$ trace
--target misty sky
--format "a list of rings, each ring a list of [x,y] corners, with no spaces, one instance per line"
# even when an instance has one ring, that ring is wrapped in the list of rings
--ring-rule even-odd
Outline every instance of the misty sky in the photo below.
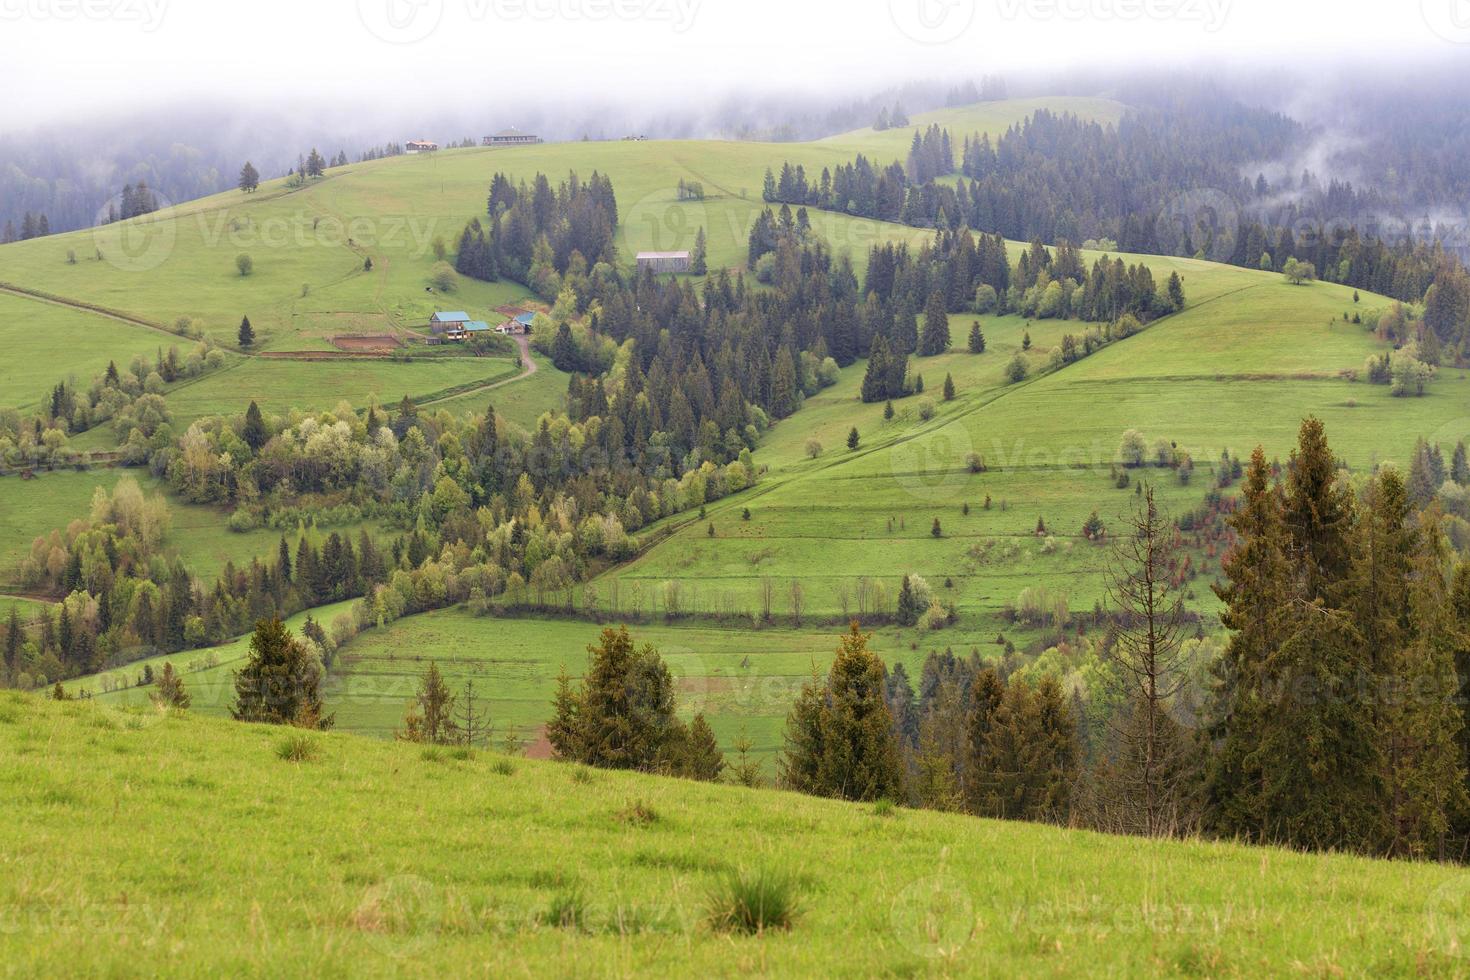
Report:
[[[543,98],[679,101],[725,95],[741,86],[767,92],[794,89],[868,94],[887,82],[943,75],[974,75],[1021,66],[1197,64],[1203,58],[1235,63],[1253,58],[1280,67],[1298,66],[1302,57],[1441,58],[1470,54],[1470,0],[944,0],[859,0],[818,4],[796,0],[116,0],[0,0],[0,80],[8,94],[0,128],[87,117],[125,103],[137,108],[188,98],[248,96],[258,104],[309,106],[325,99],[413,101],[433,97],[501,102],[529,92]]]

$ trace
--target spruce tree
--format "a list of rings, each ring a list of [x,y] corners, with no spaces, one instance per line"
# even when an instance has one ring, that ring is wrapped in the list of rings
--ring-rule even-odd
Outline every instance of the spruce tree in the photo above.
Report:
[[[1076,723],[1066,699],[1053,676],[1045,676],[1034,687],[1024,682],[1010,682],[992,714],[981,755],[982,763],[975,771],[974,797],[978,800],[977,811],[982,815],[1007,819],[1063,821],[1068,816],[1078,763]]]
[[[403,730],[394,733],[398,740],[433,744],[451,744],[459,741],[459,729],[454,719],[455,700],[434,661],[430,661],[428,669],[420,678],[418,692],[410,702],[405,714]]]
[[[1388,852],[1394,856],[1445,859],[1450,831],[1456,820],[1463,820],[1470,806],[1462,745],[1463,717],[1455,699],[1461,686],[1455,663],[1464,639],[1458,631],[1452,595],[1445,580],[1445,556],[1438,519],[1432,514],[1424,525],[1422,543],[1413,556],[1406,616],[1415,633],[1395,648],[1391,668],[1397,695],[1386,699],[1384,714],[1383,760],[1388,807]]]
[[[794,413],[799,405],[795,367],[790,346],[782,345],[779,350],[774,363],[772,376],[770,406],[771,414],[778,419],[784,418]]]
[[[248,193],[253,192],[258,188],[259,180],[259,173],[248,159],[242,167],[238,180],[237,186],[243,192]]]
[[[959,810],[963,804],[963,795],[956,775],[954,761],[944,749],[940,718],[937,713],[929,713],[921,724],[917,751],[914,758],[913,793],[921,807],[944,811]]]
[[[881,335],[873,338],[865,373],[861,388],[861,401],[868,403],[891,398],[887,383],[889,372],[889,356],[888,345]]]
[[[1309,601],[1292,596],[1280,644],[1271,652],[1265,678],[1267,690],[1278,693],[1271,701],[1261,740],[1254,751],[1263,777],[1261,811],[1266,840],[1301,848],[1362,850],[1373,846],[1383,835],[1382,781],[1383,755],[1374,709],[1357,686],[1370,676],[1361,638],[1350,615],[1319,600]]]
[[[825,733],[822,722],[827,693],[825,684],[813,662],[811,677],[803,686],[787,715],[784,737],[784,747],[778,762],[781,781],[795,791],[817,795],[829,795],[822,784],[820,768],[825,749]]]
[[[868,649],[869,637],[854,620],[847,635],[843,636],[823,690],[810,685],[788,720],[788,741],[782,770],[794,788],[814,794],[852,800],[901,799],[903,791],[902,765],[891,713],[885,698],[885,670],[881,661]],[[799,754],[811,746],[809,713],[814,703],[820,753],[813,766]]]
[[[265,424],[260,410],[256,402],[252,399],[246,411],[241,436],[253,453],[258,453],[270,436]]]
[[[915,591],[909,575],[905,575],[902,580],[897,601],[896,618],[899,624],[903,626],[914,626],[924,611],[920,604],[920,600]]]
[[[1402,477],[1390,467],[1371,477],[1363,491],[1360,513],[1350,541],[1351,559],[1348,602],[1375,675],[1391,674],[1393,656],[1407,644],[1415,629],[1409,602],[1410,580],[1421,541],[1419,532],[1411,523],[1411,507]]]
[[[652,770],[667,756],[670,740],[678,735],[671,674],[651,644],[636,650],[626,627],[603,629],[598,643],[588,646],[589,663],[581,689],[574,693],[565,678],[559,680],[554,715],[547,732],[557,756],[601,767]]]
[[[967,805],[971,812],[980,812],[982,801],[980,773],[989,767],[988,741],[996,712],[1004,697],[1006,686],[992,667],[986,667],[977,673],[972,680],[969,699],[970,705],[965,722],[966,753],[963,762],[963,786]]]
[[[585,753],[580,726],[581,704],[580,693],[572,688],[570,677],[563,666],[558,675],[556,691],[553,701],[553,715],[546,727],[546,733],[554,758],[576,761],[582,760]]]
[[[1337,463],[1328,445],[1323,424],[1313,416],[1301,424],[1297,449],[1293,452],[1288,471],[1283,519],[1291,541],[1289,554],[1298,572],[1303,599],[1310,601],[1321,599],[1329,603],[1337,600],[1348,571],[1349,559],[1348,534],[1352,517],[1352,501],[1348,490],[1337,483]]]
[[[690,270],[693,275],[700,276],[707,274],[707,245],[704,227],[700,226],[697,230],[693,250],[691,256],[691,263]]]
[[[4,650],[4,665],[8,674],[12,679],[19,671],[21,651],[24,639],[24,635],[17,607],[12,603],[7,623]]]
[[[971,354],[979,354],[984,352],[986,347],[984,338],[980,322],[977,320],[972,322],[968,337],[968,349]]]
[[[944,401],[951,401],[955,398],[956,390],[952,375],[946,372],[942,390],[942,396]]]
[[[682,740],[679,764],[675,771],[677,775],[687,778],[712,782],[717,782],[727,765],[713,732],[702,713],[697,713],[689,724]]]
[[[937,290],[930,294],[925,307],[923,330],[919,342],[919,354],[927,356],[931,356],[944,353],[949,348],[950,338],[946,305],[942,293]]]
[[[1244,478],[1240,504],[1228,520],[1240,543],[1220,561],[1226,583],[1214,588],[1224,607],[1220,620],[1231,632],[1222,657],[1215,667],[1215,689],[1210,734],[1215,747],[1207,781],[1207,818],[1218,833],[1260,840],[1266,835],[1262,796],[1264,775],[1256,751],[1262,740],[1271,709],[1265,691],[1266,669],[1283,627],[1290,584],[1282,495],[1273,482],[1262,447],[1255,447]]]
[[[860,444],[860,435],[857,428],[853,426],[848,434],[846,442],[849,450],[856,450]]]
[[[247,316],[243,316],[237,334],[239,346],[244,349],[248,349],[253,346],[255,339],[255,334]]]
[[[180,675],[175,671],[171,662],[166,662],[157,679],[156,689],[152,694],[153,699],[159,706],[181,709],[189,709],[191,702],[191,698],[184,686]]]
[[[333,716],[325,713],[320,691],[321,667],[301,642],[288,631],[278,618],[258,622],[250,644],[247,663],[235,676],[236,700],[230,711],[235,720],[295,725],[301,727],[327,729],[333,724]]]

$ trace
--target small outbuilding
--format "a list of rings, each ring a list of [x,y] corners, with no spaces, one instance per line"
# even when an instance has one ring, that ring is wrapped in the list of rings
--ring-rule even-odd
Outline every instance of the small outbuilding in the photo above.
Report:
[[[639,252],[636,256],[637,269],[640,273],[647,268],[656,274],[669,273],[687,273],[690,268],[690,253],[686,251],[659,251],[655,252]]]
[[[495,327],[496,332],[507,335],[529,334],[531,330],[531,325],[536,314],[532,312],[523,312]]]
[[[491,134],[482,138],[482,145],[487,146],[520,145],[538,144],[542,142],[542,138],[537,135],[523,132],[514,126]]]

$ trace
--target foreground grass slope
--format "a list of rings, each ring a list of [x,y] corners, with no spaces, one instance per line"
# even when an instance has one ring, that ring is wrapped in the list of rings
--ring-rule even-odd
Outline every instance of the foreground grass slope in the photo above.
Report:
[[[0,827],[0,961],[14,974],[312,976],[487,974],[578,975],[1043,975],[1461,974],[1468,877],[1457,869],[1201,843],[1160,843],[611,772],[477,753],[463,757],[413,746],[74,702],[62,704],[0,692],[0,794],[13,803]],[[793,930],[752,937],[716,935],[704,922],[708,895],[728,874],[778,868],[795,875],[800,909]],[[304,762],[279,757],[292,739],[305,739]]]

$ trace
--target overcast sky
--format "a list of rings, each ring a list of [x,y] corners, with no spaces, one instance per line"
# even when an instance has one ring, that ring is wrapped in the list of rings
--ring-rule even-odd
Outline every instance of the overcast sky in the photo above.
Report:
[[[1300,66],[1302,58],[1442,59],[1470,55],[1470,0],[849,0],[818,3],[801,0],[90,0],[0,0],[0,81],[7,95],[0,128],[83,117],[127,103],[139,108],[183,98],[233,96],[300,109],[332,100],[391,99],[396,104],[434,97],[502,102],[530,92],[542,97],[684,102],[737,89],[871,92],[887,82],[996,71],[1017,67],[1260,61],[1282,67]]]

